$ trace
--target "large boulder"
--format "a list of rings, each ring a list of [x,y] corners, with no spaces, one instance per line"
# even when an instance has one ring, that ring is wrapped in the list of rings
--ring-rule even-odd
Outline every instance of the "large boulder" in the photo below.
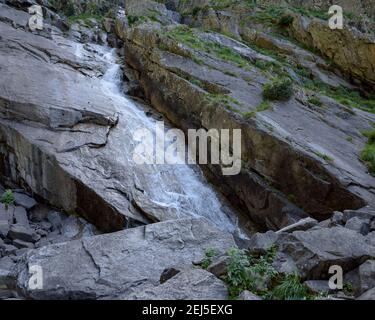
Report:
[[[277,242],[280,252],[291,258],[303,278],[312,279],[327,279],[329,268],[334,265],[342,266],[344,272],[353,270],[367,260],[375,257],[375,247],[369,245],[366,241],[364,236],[354,231],[342,227],[326,228],[321,228],[317,227],[307,231],[297,231],[290,234],[286,234],[279,238]]]
[[[211,248],[222,254],[235,245],[233,238],[230,234],[218,230],[203,219],[184,219],[159,223],[110,234],[102,235],[71,242],[48,246],[27,253],[18,266],[18,276],[17,287],[26,297],[36,299],[71,299],[126,298],[134,292],[140,292],[144,289],[159,285],[161,275],[166,268],[177,266],[184,269],[192,267],[192,263],[203,259],[205,250]],[[39,290],[32,290],[27,286],[30,278],[29,268],[35,265],[39,266],[43,272],[43,288]],[[223,287],[213,282],[214,287]],[[208,294],[206,298],[214,297]],[[194,281],[187,286],[193,285]]]
[[[213,274],[201,269],[193,269],[181,272],[166,282],[155,287],[151,287],[140,291],[136,290],[128,299],[135,300],[224,300],[228,298],[228,290],[224,282],[215,277]]]

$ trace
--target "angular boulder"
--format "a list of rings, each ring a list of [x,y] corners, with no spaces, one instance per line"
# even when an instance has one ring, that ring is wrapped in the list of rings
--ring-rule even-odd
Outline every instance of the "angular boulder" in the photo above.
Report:
[[[345,282],[351,283],[353,287],[355,294],[359,295],[369,290],[375,286],[375,260],[368,260],[356,269],[352,271],[345,275]]]
[[[232,235],[217,229],[203,219],[183,219],[154,224],[109,234],[44,247],[28,252],[18,264],[18,275],[17,286],[24,296],[34,299],[74,299],[125,298],[132,293],[160,284],[160,277],[165,269],[175,266],[186,268],[192,267],[192,262],[203,259],[205,250],[209,248],[222,254],[235,245]],[[35,265],[39,266],[43,272],[43,290],[32,290],[27,286],[30,278],[29,268]]]
[[[224,300],[228,298],[228,290],[224,282],[215,277],[213,274],[201,269],[193,269],[181,272],[166,282],[158,286],[145,289],[139,292],[134,293],[127,299],[136,300]]]
[[[365,237],[354,231],[341,227],[335,227],[333,228],[316,228],[306,231],[297,231],[291,234],[282,235],[277,242],[280,252],[286,255],[292,259],[302,277],[310,279],[324,279],[328,277],[329,268],[333,265],[338,265],[342,267],[344,272],[352,270],[367,260],[375,257],[375,248],[367,243]]]

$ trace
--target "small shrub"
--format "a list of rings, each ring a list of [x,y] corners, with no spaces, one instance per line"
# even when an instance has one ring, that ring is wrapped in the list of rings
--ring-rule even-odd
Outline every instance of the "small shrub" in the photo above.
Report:
[[[293,93],[293,85],[291,79],[287,78],[283,78],[281,79],[277,79],[263,86],[263,94],[264,98],[273,101],[278,100],[282,101],[286,101],[290,99],[292,97]]]
[[[361,155],[361,159],[366,163],[369,168],[371,174],[375,176],[375,144],[368,144],[362,152]]]
[[[14,198],[13,192],[10,190],[6,190],[4,194],[2,196],[0,200],[0,202],[6,205],[9,205],[14,204],[15,199]]]
[[[286,14],[282,15],[278,22],[279,26],[284,27],[288,26],[292,24],[294,20],[294,17],[290,15]]]
[[[214,249],[210,248],[212,249],[206,249],[205,254],[205,258],[203,260],[201,264],[201,266],[203,269],[207,269],[212,262],[213,258],[217,255],[217,253]]]
[[[375,130],[369,130],[371,131],[367,131],[363,132],[363,135],[368,138],[368,144],[375,144]]]
[[[193,17],[197,17],[201,10],[201,8],[199,7],[194,7],[192,11],[192,13]]]
[[[243,250],[236,249],[232,249],[228,251],[230,259],[227,269],[227,277],[226,279],[229,286],[229,292],[231,298],[236,298],[242,291],[250,289],[252,286],[252,280],[249,273],[250,262],[249,257]]]
[[[229,287],[229,293],[231,298],[237,298],[242,291],[247,290],[262,295],[267,289],[274,278],[278,276],[278,273],[272,265],[276,252],[276,248],[271,247],[266,253],[258,258],[247,255],[245,251],[237,249],[231,249],[228,253],[230,260],[227,269],[227,274],[226,281]]]

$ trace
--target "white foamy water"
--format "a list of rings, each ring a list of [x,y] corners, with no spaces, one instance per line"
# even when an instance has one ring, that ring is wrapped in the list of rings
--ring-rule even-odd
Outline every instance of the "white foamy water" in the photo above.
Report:
[[[132,135],[137,129],[146,128],[153,132],[156,120],[146,116],[145,112],[123,94],[121,89],[122,83],[121,67],[117,62],[118,58],[115,51],[109,49],[101,52],[101,59],[108,64],[108,68],[101,80],[104,94],[110,96],[119,114],[119,123],[116,128],[116,133],[111,134],[118,139],[113,142],[116,146],[116,154],[112,156],[118,161],[126,162],[126,168],[135,175],[135,179],[139,179],[147,197],[160,206],[170,208],[181,217],[188,216],[201,216],[206,218],[222,229],[245,237],[244,233],[237,228],[238,220],[236,215],[210,185],[205,180],[198,166],[182,165],[138,165],[132,160],[132,155],[124,151],[129,149],[129,143],[134,147],[139,143],[131,139]],[[82,52],[76,52],[77,56],[82,56]]]

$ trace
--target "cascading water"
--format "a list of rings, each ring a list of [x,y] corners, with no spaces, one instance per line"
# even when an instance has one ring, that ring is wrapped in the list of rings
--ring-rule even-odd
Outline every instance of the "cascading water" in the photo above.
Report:
[[[109,66],[101,80],[103,93],[111,97],[119,115],[119,123],[111,134],[112,144],[116,144],[116,155],[113,155],[115,161],[126,162],[127,171],[132,172],[135,180],[140,181],[141,187],[147,196],[153,203],[176,213],[177,217],[192,216],[203,216],[221,228],[242,237],[247,237],[238,227],[238,216],[214,189],[206,182],[198,165],[170,165],[166,164],[138,165],[134,162],[132,155],[123,150],[129,150],[129,143],[134,148],[138,143],[131,138],[132,133],[141,128],[146,128],[152,132],[155,126],[156,120],[147,116],[145,111],[124,95],[121,89],[122,84],[121,67],[117,62],[118,58],[115,50],[101,47],[96,47],[101,59]],[[77,49],[75,54],[81,57],[85,54]],[[150,145],[150,149],[156,146]]]

